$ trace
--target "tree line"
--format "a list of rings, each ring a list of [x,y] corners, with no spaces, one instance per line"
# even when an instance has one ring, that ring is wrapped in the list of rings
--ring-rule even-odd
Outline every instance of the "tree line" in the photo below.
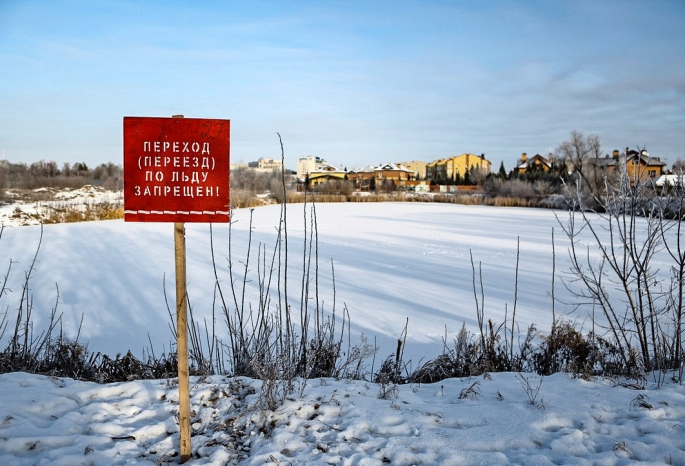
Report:
[[[92,168],[84,162],[79,162],[71,164],[65,162],[61,167],[54,161],[48,161],[42,160],[29,164],[21,162],[13,163],[6,160],[0,160],[0,193],[4,193],[8,189],[34,189],[46,187],[61,188],[78,188],[88,184],[100,186],[112,190],[123,189],[123,169],[121,165],[111,163],[103,163]]]

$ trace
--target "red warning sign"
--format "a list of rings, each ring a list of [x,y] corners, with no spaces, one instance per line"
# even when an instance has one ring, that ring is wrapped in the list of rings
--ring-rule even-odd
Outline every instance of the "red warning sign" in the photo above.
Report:
[[[229,222],[230,121],[218,119],[124,117],[124,221],[146,222]]]

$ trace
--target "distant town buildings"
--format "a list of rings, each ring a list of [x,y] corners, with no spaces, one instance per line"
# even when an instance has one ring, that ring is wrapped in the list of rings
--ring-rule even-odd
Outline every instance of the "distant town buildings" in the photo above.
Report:
[[[416,160],[350,169],[332,166],[322,158],[311,156],[300,157],[297,162],[297,173],[298,181],[311,187],[338,180],[347,180],[352,182],[356,188],[363,191],[375,189],[380,186],[389,189],[427,190],[430,183],[454,183],[460,180],[468,180],[468,174],[478,171],[486,175],[491,171],[491,162],[486,159],[484,155],[466,154],[439,159],[430,163]]]
[[[284,167],[281,160],[277,160],[270,158],[260,158],[257,162],[257,169],[265,171],[282,171]]]
[[[463,153],[458,155],[445,157],[428,162],[415,160],[349,169],[346,167],[330,165],[324,158],[309,155],[297,158],[297,175],[298,183],[314,186],[337,180],[349,180],[360,190],[374,189],[377,184],[398,186],[413,190],[423,189],[430,185],[467,185],[477,183],[492,172],[492,162],[486,158],[484,154]],[[626,148],[625,152],[614,151],[612,156],[607,155],[603,158],[594,159],[589,163],[611,174],[620,166],[636,181],[644,181],[648,179],[656,179],[668,172],[665,163],[657,157],[651,157],[645,149],[639,152]],[[530,157],[524,151],[509,174],[526,175],[532,172],[540,173],[552,170],[555,165],[564,164],[569,172],[574,169],[569,161],[556,160],[553,154],[549,153],[546,157],[539,154]],[[269,158],[261,158],[254,162],[243,164],[231,164],[231,169],[248,168],[263,172],[284,171],[282,161]],[[504,172],[501,166],[500,173]]]
[[[270,158],[261,158],[256,161],[251,162],[247,163],[234,163],[230,164],[230,170],[245,169],[252,169],[258,172],[264,172],[283,171],[283,164],[281,160],[277,160]]]

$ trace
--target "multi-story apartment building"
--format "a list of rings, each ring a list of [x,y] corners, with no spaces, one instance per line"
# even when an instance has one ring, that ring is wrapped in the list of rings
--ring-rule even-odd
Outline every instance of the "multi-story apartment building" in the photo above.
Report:
[[[467,153],[461,155],[444,158],[428,163],[426,167],[426,179],[437,182],[454,181],[464,178],[467,171],[479,170],[487,174],[491,172],[491,162],[485,158],[484,154],[478,155]]]
[[[312,172],[323,169],[329,165],[327,161],[319,157],[313,156],[304,156],[297,159],[297,176],[300,181],[304,180],[307,176],[309,174]]]

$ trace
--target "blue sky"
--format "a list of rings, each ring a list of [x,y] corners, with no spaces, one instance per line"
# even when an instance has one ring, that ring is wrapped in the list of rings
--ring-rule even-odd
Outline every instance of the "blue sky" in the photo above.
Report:
[[[414,159],[428,161],[465,152],[482,153],[498,167],[501,160],[510,170],[522,152],[545,154],[568,138],[572,130],[600,135],[605,150],[644,147],[670,164],[685,154],[685,1],[358,1],[196,1],[0,1],[0,152],[9,161],[55,160],[59,163],[83,161],[90,165],[122,161],[122,120],[124,116],[173,116],[231,119],[231,162],[247,162],[263,157],[281,157],[277,132],[283,137],[287,166],[294,169],[297,156],[316,155],[348,168]]]

